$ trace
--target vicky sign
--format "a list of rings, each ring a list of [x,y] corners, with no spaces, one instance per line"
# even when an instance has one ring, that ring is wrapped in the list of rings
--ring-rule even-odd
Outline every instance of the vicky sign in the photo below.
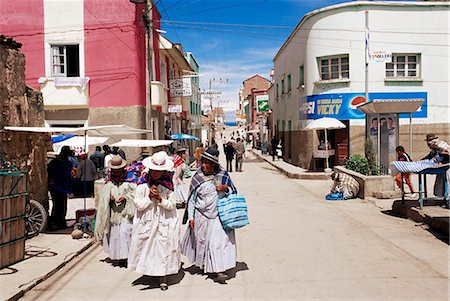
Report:
[[[364,119],[366,115],[357,109],[357,106],[366,102],[364,93],[338,93],[334,94],[324,94],[308,96],[305,98],[300,99],[299,118],[303,120],[306,114],[306,119],[317,119],[323,117],[332,117],[340,120],[359,119]],[[392,99],[399,100],[422,99],[425,101],[418,110],[412,114],[412,117],[417,118],[427,118],[427,92],[391,92],[387,93],[381,92],[379,93],[369,93],[369,101],[374,99],[387,101]],[[401,114],[400,117],[409,117],[409,115]]]

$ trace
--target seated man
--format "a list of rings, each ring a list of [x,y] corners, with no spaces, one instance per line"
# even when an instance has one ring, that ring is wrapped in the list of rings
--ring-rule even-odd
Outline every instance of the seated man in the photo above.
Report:
[[[333,172],[331,175],[332,180],[334,181],[333,185],[331,189],[331,193],[342,193],[345,199],[355,198],[357,195],[359,191],[360,187],[359,183],[351,176],[343,173],[339,173]]]

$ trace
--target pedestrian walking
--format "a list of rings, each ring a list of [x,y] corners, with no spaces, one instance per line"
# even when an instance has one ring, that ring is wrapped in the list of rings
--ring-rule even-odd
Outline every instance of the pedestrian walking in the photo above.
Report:
[[[245,148],[244,144],[239,137],[237,140],[235,148],[236,156],[235,161],[235,170],[238,172],[242,172],[243,156],[244,158]]]
[[[404,179],[406,183],[410,190],[411,196],[411,197],[415,197],[414,189],[412,185],[410,177],[410,173],[406,172],[402,172],[404,173],[398,173],[395,178],[396,183],[399,188],[402,188],[402,178]],[[400,161],[405,161],[410,162],[412,161],[409,155],[405,151],[403,146],[397,146],[396,151],[398,156],[397,160]]]
[[[68,160],[72,152],[68,146],[63,146],[58,156],[49,163],[48,168],[48,179],[49,189],[52,200],[52,209],[49,224],[50,230],[58,230],[67,228],[66,219],[65,219],[67,212],[67,195],[72,193],[72,177],[71,173],[73,168],[72,163]]]
[[[200,168],[201,168],[201,155],[205,150],[204,144],[202,142],[196,149],[193,155],[196,161],[196,165],[197,169]]]
[[[90,157],[90,158],[94,163],[96,167],[96,172],[97,172],[95,180],[96,179],[100,179],[98,178],[102,177],[104,168],[104,159],[105,155],[101,152],[101,148],[100,146],[96,146],[95,151]]]
[[[202,155],[202,168],[196,172],[191,181],[190,194],[188,201],[187,215],[188,227],[183,238],[181,245],[181,251],[193,264],[203,270],[204,273],[208,273],[213,280],[220,283],[226,283],[228,277],[224,272],[236,266],[236,242],[234,230],[225,231],[218,216],[217,204],[217,200],[223,197],[230,192],[236,194],[236,189],[227,171],[222,168],[219,163],[219,152],[214,148],[208,148]]]
[[[226,158],[227,166],[226,168],[228,172],[232,172],[233,170],[233,166],[232,162],[234,158],[236,152],[234,147],[231,141],[230,141],[225,145],[224,150]]]
[[[143,160],[143,165],[149,170],[147,183],[138,185],[134,200],[135,202],[137,211],[135,216],[132,237],[132,241],[128,265],[131,270],[150,276],[159,277],[160,286],[161,290],[167,290],[168,288],[166,275],[177,274],[181,266],[179,239],[180,239],[180,226],[176,202],[173,195],[174,189],[172,176],[170,172],[175,165],[166,152],[160,151]]]
[[[272,139],[271,143],[272,149],[272,158],[274,162],[275,160],[276,155],[277,157],[277,151],[278,139],[274,136]]]
[[[80,159],[81,159],[79,167],[79,173],[80,175],[83,194],[84,196],[88,196],[90,197],[94,196],[94,182],[96,178],[97,170],[97,169],[93,161],[88,158],[86,152],[85,154],[84,152],[80,154]]]
[[[283,148],[282,139],[280,139],[279,138],[278,143],[276,147],[276,154],[278,159],[283,159]]]
[[[437,147],[440,142],[439,137],[434,134],[427,134],[425,140],[430,150],[429,154],[421,160],[432,160],[439,163],[449,163],[448,156],[444,156],[437,151]],[[434,188],[434,195],[440,197],[444,196],[445,192],[445,174],[437,174],[435,179]]]
[[[131,242],[131,237],[133,225],[132,222],[135,212],[134,197],[136,189],[136,184],[129,182],[125,182],[126,174],[126,161],[116,154],[109,162],[110,177],[103,187],[99,196],[94,233],[95,239],[101,243],[105,252],[108,253],[110,259],[116,261],[120,264],[126,266],[126,262],[129,255]]]
[[[176,150],[176,154],[173,156],[174,168],[173,182],[174,184],[174,197],[178,208],[184,208],[186,204],[187,200],[187,193],[185,190],[184,182],[183,180],[186,169],[185,158],[186,160],[186,148],[181,148]]]

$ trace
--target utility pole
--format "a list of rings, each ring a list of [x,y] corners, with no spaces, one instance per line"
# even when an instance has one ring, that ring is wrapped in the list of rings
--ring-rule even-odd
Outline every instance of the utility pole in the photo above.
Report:
[[[146,32],[146,95],[145,118],[145,125],[146,129],[150,129],[151,131],[148,138],[151,139],[156,136],[155,135],[152,123],[152,112],[151,89],[151,84],[153,77],[153,44],[152,46],[153,38],[153,23],[152,16],[153,4],[152,0],[128,0],[136,5],[143,4],[144,6],[144,11],[143,18],[145,26]]]
[[[209,137],[210,143],[212,142],[213,134],[212,128],[213,120],[213,101],[214,95],[220,95],[221,93],[222,92],[214,91],[212,89],[212,82],[219,83],[219,84],[228,82],[228,79],[223,80],[221,79],[214,79],[214,78],[209,80],[209,90],[205,92],[203,92],[205,98],[209,98],[210,104],[210,109],[209,128]]]

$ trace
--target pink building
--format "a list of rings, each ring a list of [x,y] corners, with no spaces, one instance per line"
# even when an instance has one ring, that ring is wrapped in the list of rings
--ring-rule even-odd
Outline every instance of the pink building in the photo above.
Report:
[[[153,94],[150,83],[161,81],[160,49],[158,32],[160,15],[155,6],[149,13],[154,21],[150,35],[151,42],[147,43],[147,26],[144,20],[145,12],[145,4],[134,4],[126,0],[116,0],[100,1],[92,0],[70,1],[32,0],[2,0],[0,7],[0,33],[12,37],[23,45],[21,49],[26,58],[26,84],[42,92],[44,99],[46,126],[72,126],[114,124],[125,124],[139,128],[151,128],[160,122],[161,104],[158,93]],[[151,69],[151,79],[147,73],[147,68]],[[157,130],[153,138],[160,136]],[[150,106],[150,94],[152,98],[152,106]],[[147,56],[151,59],[147,65]]]

